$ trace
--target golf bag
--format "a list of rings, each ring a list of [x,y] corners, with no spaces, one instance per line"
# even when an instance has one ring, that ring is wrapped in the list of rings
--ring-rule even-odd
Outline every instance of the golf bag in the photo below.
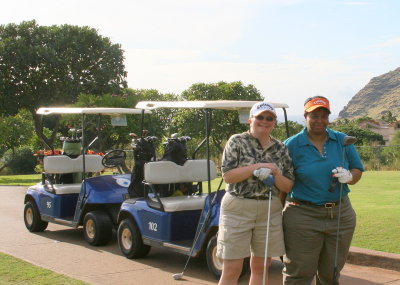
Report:
[[[144,193],[144,187],[143,183],[144,175],[144,164],[153,160],[155,160],[155,151],[154,142],[158,138],[154,136],[146,136],[148,137],[134,138],[132,141],[133,152],[134,158],[135,163],[132,171],[131,182],[128,188],[128,193],[130,197],[143,197]]]
[[[168,141],[164,143],[164,154],[162,158],[160,159],[163,160],[172,161],[179,165],[183,165],[186,161],[188,159],[187,157],[187,153],[186,142],[192,138],[185,136],[177,138],[177,134],[173,134],[171,137],[166,140]]]
[[[163,144],[164,148],[164,153],[161,160],[171,161],[179,165],[182,165],[188,160],[186,142],[190,140],[191,138],[187,136],[177,137],[177,134],[174,134]],[[156,186],[157,191],[161,197],[167,197],[173,195],[190,195],[192,192],[192,183],[179,183],[177,184],[161,184]]]
[[[72,158],[77,158],[81,154],[82,144],[82,137],[78,135],[82,133],[81,129],[70,128],[69,131],[71,134],[71,136],[64,137],[60,137],[60,139],[63,143],[62,151],[62,155],[66,155]],[[82,181],[82,173],[65,173],[63,174],[58,174],[58,179],[57,183],[66,184],[77,183]]]

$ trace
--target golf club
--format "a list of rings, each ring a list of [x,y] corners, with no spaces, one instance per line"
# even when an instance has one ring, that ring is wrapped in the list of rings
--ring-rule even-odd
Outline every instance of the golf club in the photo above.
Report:
[[[341,211],[341,201],[342,197],[343,183],[341,183],[340,186],[339,200],[338,219],[337,226],[336,239],[335,258],[334,262],[333,279],[333,285],[337,285],[337,277],[338,273],[337,269],[338,261],[338,256],[339,236],[340,225]],[[355,137],[351,136],[346,136],[343,138],[342,159],[342,163],[341,165],[344,169],[345,155],[345,149],[347,145],[349,145],[354,144],[357,140]]]
[[[182,280],[183,275],[186,270],[187,266],[192,255],[193,251],[201,232],[202,232],[206,224],[208,223],[209,217],[211,214],[211,212],[220,188],[222,184],[223,181],[222,178],[218,188],[218,189],[215,193],[215,194],[211,202],[207,213],[203,223],[200,228],[197,232],[188,257],[183,269],[184,270],[180,273],[177,273],[173,274],[173,279],[176,280]]]
[[[263,279],[262,284],[264,285],[266,280],[267,268],[268,249],[269,233],[270,220],[271,206],[272,191],[272,187],[274,184],[274,178],[271,174],[270,176],[263,180],[263,182],[268,188],[268,194],[269,198],[268,199],[268,210],[267,227],[266,234],[265,251],[264,258],[263,275]]]

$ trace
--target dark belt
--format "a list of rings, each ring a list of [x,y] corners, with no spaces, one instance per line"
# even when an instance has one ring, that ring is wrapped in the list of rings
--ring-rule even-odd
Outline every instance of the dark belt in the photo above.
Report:
[[[345,201],[343,200],[348,196],[346,196],[341,199],[341,200],[330,202],[329,202],[322,204],[316,204],[309,201],[301,200],[291,198],[290,197],[289,202],[296,204],[312,206],[316,207],[333,208],[341,202]]]
[[[245,199],[260,200],[268,200],[269,198],[268,194],[267,196],[253,196],[245,197],[236,195],[233,193],[228,193],[231,195],[235,197]]]
[[[269,196],[255,196],[251,197],[242,197],[246,199],[261,200],[268,200],[269,198]]]

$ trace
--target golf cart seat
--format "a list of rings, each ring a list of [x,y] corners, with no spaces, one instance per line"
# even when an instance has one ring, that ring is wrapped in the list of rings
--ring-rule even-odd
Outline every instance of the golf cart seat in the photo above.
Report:
[[[82,154],[76,158],[72,158],[68,156],[64,155],[58,155],[56,156],[45,156],[43,161],[44,175],[60,174],[79,173],[83,173],[83,159]],[[78,183],[74,182],[74,183],[63,184],[58,181],[54,181],[51,186],[51,190],[56,194],[69,194],[80,193],[82,183],[80,178]],[[105,169],[102,163],[102,156],[98,155],[85,155],[85,173],[96,172],[100,172]]]
[[[206,194],[185,196],[179,196],[159,198],[152,184],[181,183],[208,181],[207,160],[203,159],[199,160],[187,160],[183,165],[179,165],[171,161],[159,161],[146,163],[144,167],[144,177],[146,188],[148,188],[155,194],[155,198],[149,198],[149,195],[144,195],[150,207],[162,210],[166,212],[173,212],[191,210],[203,210],[204,202],[207,196]],[[210,180],[216,179],[216,167],[214,162],[210,160]]]
[[[80,193],[81,189],[82,183],[75,183],[71,184],[54,184],[53,187],[54,193],[59,195],[68,194],[76,194]]]
[[[43,167],[45,172],[50,173],[56,174],[73,173],[79,173],[83,172],[83,157],[84,156],[80,155],[76,158],[72,158],[66,155],[58,155],[54,156],[44,156]],[[85,155],[85,172],[100,172],[104,170],[104,166],[102,165],[102,161],[103,157],[99,155]]]

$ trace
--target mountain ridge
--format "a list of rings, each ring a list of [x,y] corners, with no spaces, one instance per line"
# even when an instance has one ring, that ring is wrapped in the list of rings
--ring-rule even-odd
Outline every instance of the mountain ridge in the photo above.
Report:
[[[348,119],[367,116],[376,119],[380,119],[386,112],[390,111],[396,118],[400,119],[400,68],[397,69],[373,78],[369,82],[369,83],[358,92],[339,113],[339,118],[348,118]]]

